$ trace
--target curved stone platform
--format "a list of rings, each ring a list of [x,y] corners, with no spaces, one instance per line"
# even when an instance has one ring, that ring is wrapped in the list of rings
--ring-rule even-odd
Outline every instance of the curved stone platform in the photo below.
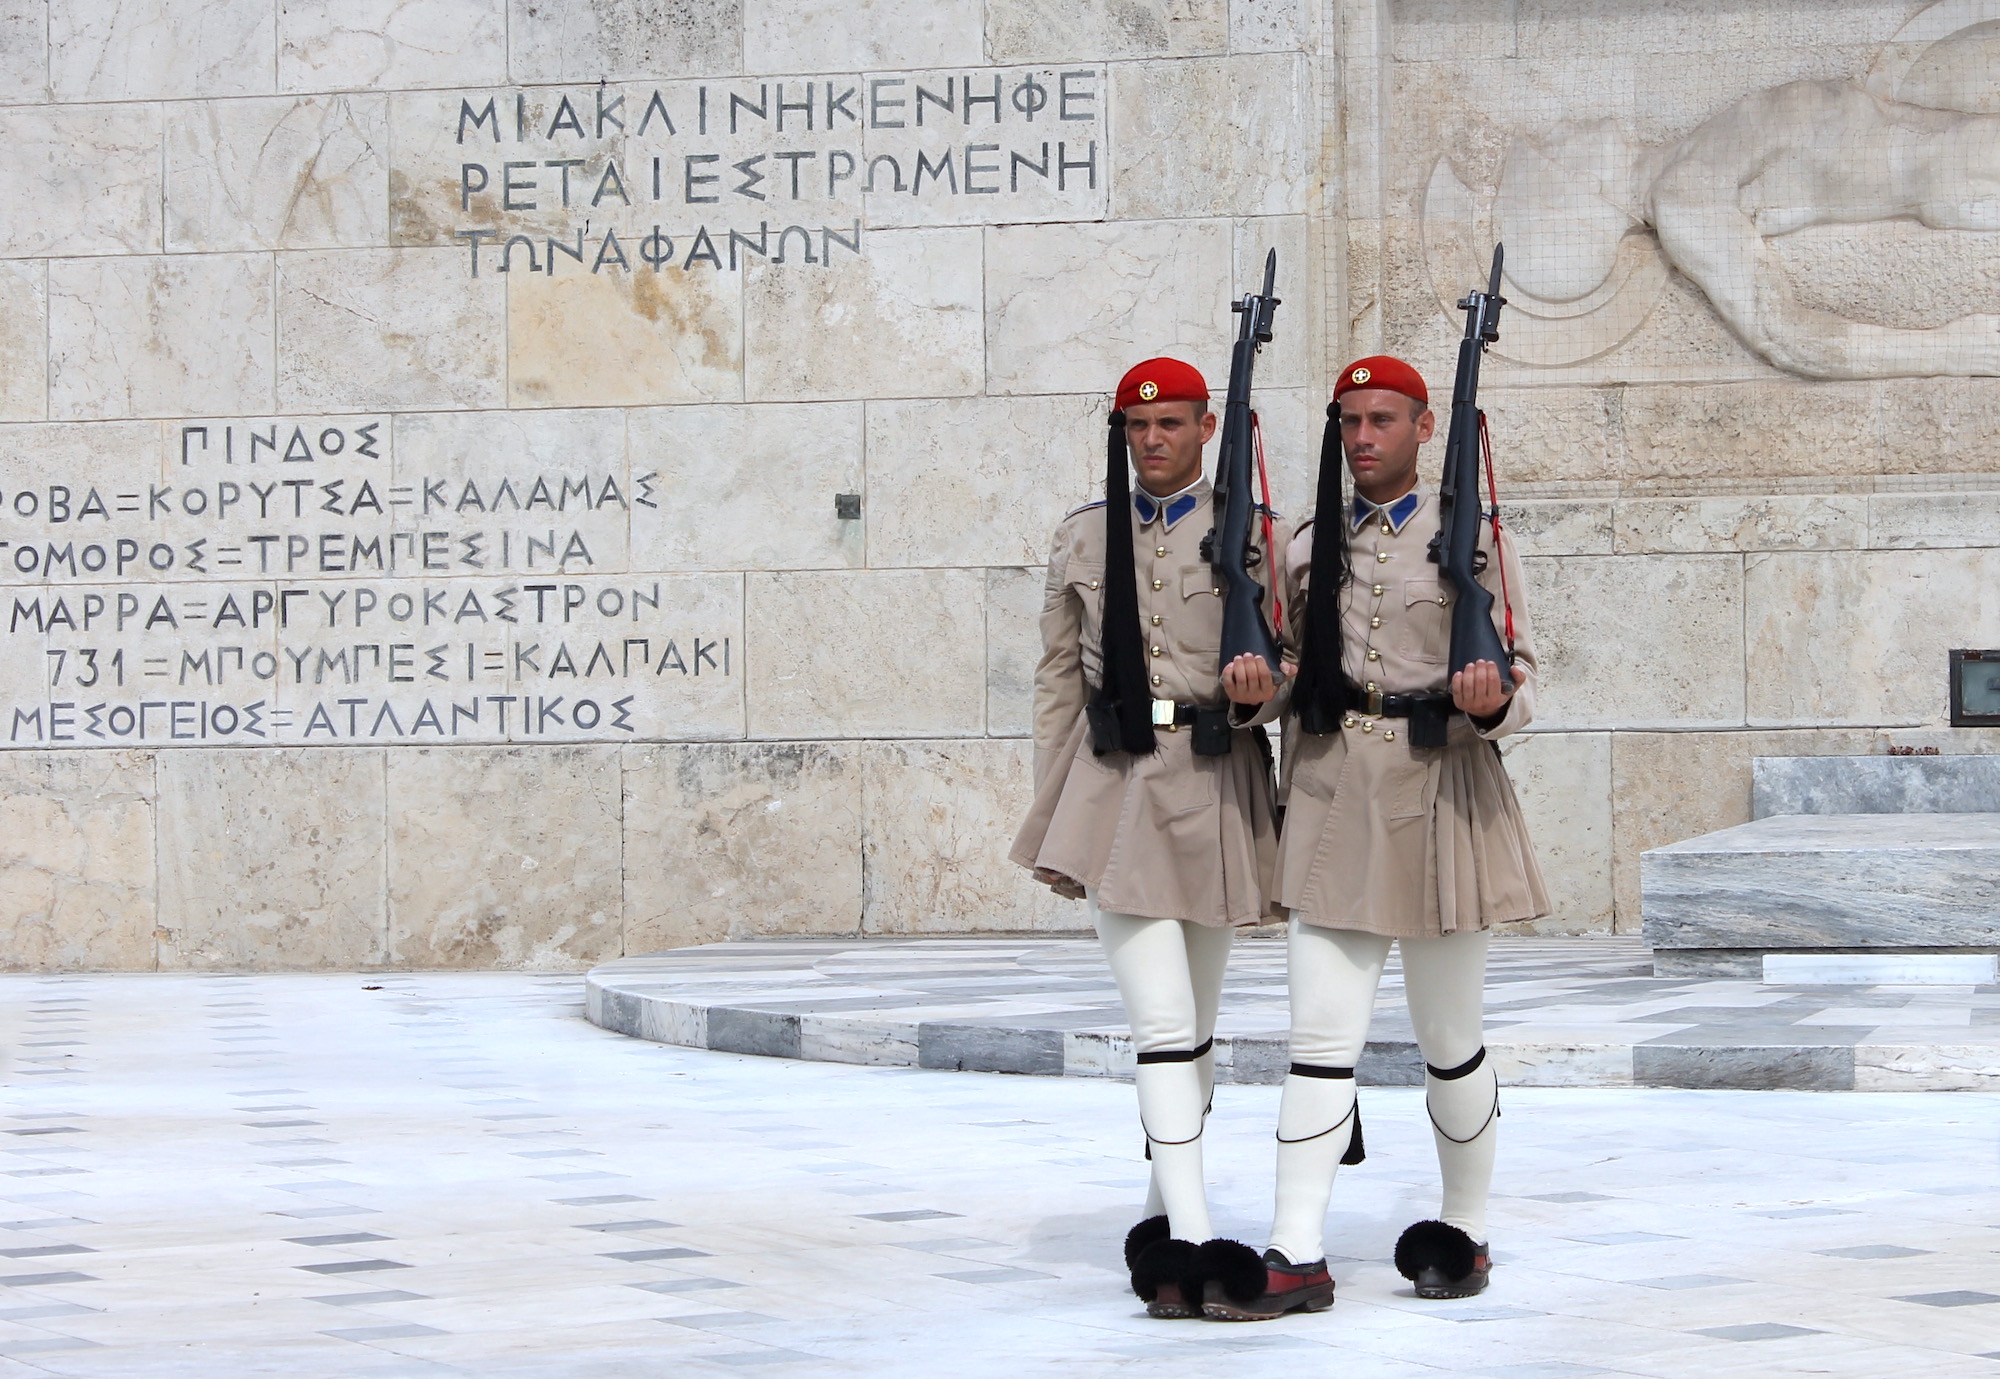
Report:
[[[984,938],[773,940],[723,943],[632,957],[597,967],[586,976],[588,1017],[604,1028],[655,1041],[721,1051],[849,1063],[1062,1076],[1130,1077],[1133,1059],[1115,988],[1094,939]],[[1653,976],[1650,951],[1634,938],[1502,940],[1495,942],[1489,980],[1488,1045],[1507,1085],[1851,1090],[2000,1089],[2000,987],[1772,987],[1744,979]],[[1242,940],[1230,966],[1215,1043],[1219,1081],[1276,1084],[1284,1075],[1286,1006],[1282,939]],[[1400,965],[1392,958],[1358,1076],[1364,1084],[1414,1085],[1422,1066],[1403,1005]]]

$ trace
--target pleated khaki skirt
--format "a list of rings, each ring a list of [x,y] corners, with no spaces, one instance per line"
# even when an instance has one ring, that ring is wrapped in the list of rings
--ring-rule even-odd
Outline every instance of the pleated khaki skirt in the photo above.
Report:
[[[1320,736],[1294,732],[1284,832],[1278,851],[1278,898],[1294,917],[1311,925],[1403,938],[1430,937],[1547,915],[1550,904],[1515,792],[1493,744],[1479,737],[1464,717],[1453,717],[1446,747],[1413,751],[1407,744],[1407,725],[1395,719],[1376,720],[1372,733],[1353,728]]]
[[[1273,788],[1263,757],[1249,731],[1235,731],[1229,755],[1208,757],[1191,753],[1192,733],[1157,731],[1158,751],[1142,758],[1123,752],[1098,758],[1089,745],[1087,721],[1081,714],[1035,798],[1009,855],[1018,865],[1058,872],[1084,884],[1102,909],[1144,917],[1186,920],[1212,926],[1254,925],[1282,915],[1272,905],[1277,846]]]

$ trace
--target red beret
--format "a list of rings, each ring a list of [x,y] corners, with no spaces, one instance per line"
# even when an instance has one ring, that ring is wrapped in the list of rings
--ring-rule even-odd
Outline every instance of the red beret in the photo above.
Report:
[[[1333,394],[1335,401],[1349,391],[1365,388],[1392,391],[1428,405],[1428,391],[1422,376],[1408,364],[1391,356],[1371,356],[1354,362],[1342,372]]]
[[[1121,379],[1115,395],[1114,408],[1121,411],[1136,404],[1172,401],[1210,401],[1210,395],[1202,374],[1190,365],[1171,358],[1161,357],[1147,360],[1135,366]]]

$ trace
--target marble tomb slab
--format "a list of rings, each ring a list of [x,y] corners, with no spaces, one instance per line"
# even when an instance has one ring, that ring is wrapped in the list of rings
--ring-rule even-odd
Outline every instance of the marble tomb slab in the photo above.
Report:
[[[1777,815],[1974,813],[2000,810],[2000,756],[1966,754],[1943,756],[1832,756],[1758,757],[1753,759],[1753,819]]]
[[[2000,813],[1777,815],[1646,851],[1641,860],[1643,928],[1661,973],[1734,972],[1770,950],[1993,951],[2000,943]]]

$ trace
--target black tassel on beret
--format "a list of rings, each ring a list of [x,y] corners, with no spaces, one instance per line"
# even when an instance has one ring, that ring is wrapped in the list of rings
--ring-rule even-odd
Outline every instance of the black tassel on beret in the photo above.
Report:
[[[1129,477],[1129,453],[1123,411],[1113,411],[1109,419],[1106,480],[1106,549],[1102,613],[1103,639],[1103,678],[1089,708],[1094,753],[1101,755],[1120,750],[1139,755],[1150,755],[1157,747],[1152,718],[1152,705],[1139,612],[1132,533],[1133,508]]]
[[[1352,582],[1339,403],[1329,403],[1321,447],[1311,559],[1299,671],[1293,694],[1301,726],[1310,733],[1323,734],[1337,730],[1355,690],[1345,673],[1340,594]]]

